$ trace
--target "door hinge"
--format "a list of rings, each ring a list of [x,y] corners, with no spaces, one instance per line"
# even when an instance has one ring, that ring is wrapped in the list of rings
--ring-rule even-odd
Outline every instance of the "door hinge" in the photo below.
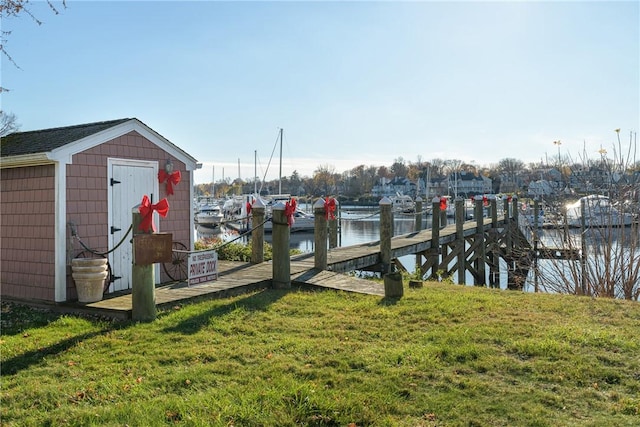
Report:
[[[121,231],[121,229],[113,226],[111,226],[110,230],[111,234],[113,234],[118,231]]]
[[[112,275],[110,278],[110,282],[112,283],[119,279],[121,279],[121,276],[116,276]]]
[[[111,187],[112,186],[116,184],[120,184],[121,182],[117,180],[116,180],[113,178],[111,178],[110,183]]]

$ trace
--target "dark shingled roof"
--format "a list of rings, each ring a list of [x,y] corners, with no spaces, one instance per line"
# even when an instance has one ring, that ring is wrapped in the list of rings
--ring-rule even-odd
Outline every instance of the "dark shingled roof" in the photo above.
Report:
[[[91,123],[71,126],[31,131],[23,132],[16,132],[1,138],[0,143],[0,156],[5,157],[49,152],[65,145],[110,128],[130,120],[130,118],[124,118],[122,119]]]

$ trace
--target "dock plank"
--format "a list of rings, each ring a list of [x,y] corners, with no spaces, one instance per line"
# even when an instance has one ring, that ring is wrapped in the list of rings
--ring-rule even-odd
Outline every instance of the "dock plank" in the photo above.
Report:
[[[297,284],[380,296],[384,296],[384,286],[378,283],[342,274],[349,271],[373,268],[380,264],[380,241],[374,241],[346,247],[340,247],[329,249],[327,257],[327,270],[314,269],[314,253],[306,253],[292,257],[290,271],[293,283]],[[155,288],[156,305],[161,307],[179,304],[200,299],[222,298],[250,291],[267,288],[271,285],[273,266],[271,262],[252,264],[244,262],[218,261],[218,280],[188,287],[184,281]],[[394,236],[391,242],[392,258],[398,258],[405,255],[423,252],[431,248],[432,230],[426,229],[399,236]],[[77,304],[83,311],[98,312],[119,317],[130,318],[132,310],[132,297],[130,293],[87,304]],[[439,231],[440,242],[455,239],[456,225],[449,225]],[[475,222],[467,222],[464,226],[465,237],[477,232]],[[485,219],[482,226],[486,229],[491,228],[491,219]]]

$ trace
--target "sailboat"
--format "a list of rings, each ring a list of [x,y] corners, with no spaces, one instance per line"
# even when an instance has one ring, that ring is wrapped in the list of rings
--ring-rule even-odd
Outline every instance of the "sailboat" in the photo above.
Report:
[[[267,212],[266,213],[268,218],[271,214],[271,207],[276,204],[290,202],[293,197],[289,194],[282,194],[282,160],[283,138],[283,130],[281,127],[278,134],[279,152],[279,169],[278,194],[272,195],[260,196],[265,204]],[[306,232],[313,231],[315,227],[315,219],[313,215],[303,211],[297,207],[293,215],[294,223],[290,226],[291,232]],[[272,222],[270,221],[264,224],[264,228],[265,232],[272,232]]]

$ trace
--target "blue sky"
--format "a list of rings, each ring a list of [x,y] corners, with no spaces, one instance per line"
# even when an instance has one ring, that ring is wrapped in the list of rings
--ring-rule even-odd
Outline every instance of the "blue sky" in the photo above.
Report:
[[[44,23],[38,27],[27,15],[2,21],[3,30],[11,31],[6,48],[20,68],[2,58],[2,86],[11,90],[2,94],[2,110],[15,113],[23,131],[128,117],[138,118],[196,158],[204,165],[196,174],[196,183],[211,181],[214,165],[216,179],[238,177],[238,160],[242,179],[253,178],[257,151],[259,177],[278,178],[278,159],[269,160],[280,128],[284,128],[283,175],[311,176],[319,166],[331,166],[339,173],[360,165],[390,166],[400,156],[407,162],[440,158],[491,165],[508,156],[532,163],[558,156],[558,139],[562,155],[594,154],[601,146],[608,149],[617,141],[614,129],[619,128],[625,144],[630,132],[638,132],[640,117],[640,2],[546,2],[530,1],[508,2],[307,2],[269,2],[69,1],[59,15],[52,14],[44,2],[32,3],[31,10]]]

